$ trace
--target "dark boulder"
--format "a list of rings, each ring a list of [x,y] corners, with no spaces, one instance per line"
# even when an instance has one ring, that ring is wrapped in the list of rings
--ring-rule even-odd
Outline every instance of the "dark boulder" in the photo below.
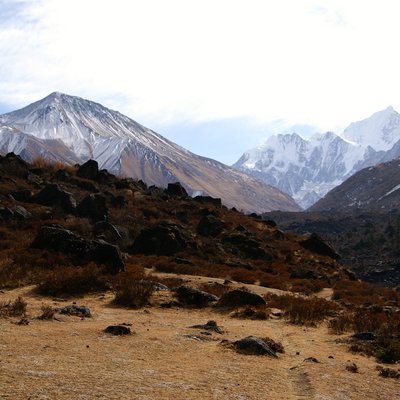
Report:
[[[3,157],[0,156],[0,171],[20,178],[26,179],[29,173],[29,164],[26,162],[19,156],[13,153],[9,153]]]
[[[190,328],[199,329],[201,329],[207,331],[211,331],[215,332],[219,334],[223,334],[224,332],[224,330],[217,325],[216,321],[212,320],[209,320],[206,324],[196,325],[191,326]]]
[[[58,184],[48,184],[38,193],[31,198],[33,202],[47,206],[54,206],[59,207],[66,212],[70,213],[74,213],[76,208],[76,202],[71,193],[65,191],[60,188]]]
[[[30,219],[31,217],[32,219],[32,214],[23,207],[18,205],[13,207],[14,216],[16,219],[21,221]]]
[[[237,352],[244,354],[251,355],[265,355],[277,358],[276,352],[262,339],[255,336],[249,336],[234,342],[233,345]]]
[[[106,221],[97,221],[93,226],[93,232],[95,236],[104,235],[109,241],[114,242],[121,240],[122,238],[121,234],[115,226]]]
[[[249,236],[246,231],[242,233],[235,233],[227,235],[222,239],[224,243],[232,245],[234,251],[242,253],[247,257],[253,259],[262,259],[266,261],[272,261],[272,256],[265,251],[261,246],[261,241],[254,237]]]
[[[91,313],[89,308],[86,306],[69,305],[57,309],[57,311],[61,314],[77,316],[84,317],[91,317]]]
[[[142,230],[129,250],[129,252],[135,254],[158,255],[163,255],[168,256],[173,255],[186,248],[187,247],[189,238],[182,228],[172,223],[166,222],[162,222],[157,225]]]
[[[228,308],[232,308],[246,306],[253,306],[266,305],[264,298],[259,295],[245,290],[239,289],[234,289],[234,290],[224,293],[221,297],[217,304],[218,307]]]
[[[79,216],[87,218],[93,221],[103,221],[107,219],[108,215],[108,209],[106,203],[106,199],[103,195],[99,194],[90,194],[83,199],[78,205],[77,210]]]
[[[206,215],[201,218],[197,226],[197,233],[203,236],[207,236],[216,237],[222,232],[226,225],[224,221],[219,219],[212,215]]]
[[[89,160],[86,162],[78,168],[77,173],[76,173],[79,177],[92,180],[96,180],[98,176],[99,170],[97,161],[93,160]]]
[[[202,291],[198,289],[189,286],[183,285],[175,289],[176,294],[178,299],[182,304],[190,306],[199,307],[199,308],[208,306],[210,303],[218,301],[218,297],[207,292]]]
[[[110,272],[115,273],[119,272],[124,270],[124,263],[122,259],[122,256],[118,247],[103,240],[96,240],[91,242],[92,246],[91,251],[88,256],[89,256],[90,260],[97,262],[97,263],[106,265],[110,267]]]
[[[214,198],[210,196],[197,196],[192,199],[195,201],[204,204],[211,204],[218,208],[221,208],[222,206],[222,202],[220,198]]]
[[[6,207],[0,207],[0,220],[3,221],[9,221],[13,219],[14,215],[14,213],[10,208]]]
[[[23,202],[29,202],[33,195],[32,191],[29,189],[17,189],[19,190],[12,191],[10,194],[15,200]]]
[[[60,169],[55,172],[54,177],[56,180],[65,181],[69,179],[70,178],[70,174],[66,171],[62,169]]]
[[[62,227],[54,225],[48,225],[41,227],[32,245],[33,248],[45,249],[50,250],[57,251],[76,258],[77,261],[86,263],[92,261],[105,265],[109,268],[109,272],[114,273],[124,270],[124,264],[118,247],[101,240],[87,240]]]
[[[122,325],[110,325],[112,326],[108,326],[104,331],[106,333],[107,333],[118,336],[131,334],[131,330],[128,326]]]
[[[181,184],[180,182],[177,182],[173,183],[169,183],[167,189],[165,189],[165,193],[172,196],[184,197],[188,197],[188,194],[186,190]]]
[[[309,238],[304,240],[299,243],[304,248],[312,252],[325,256],[329,257],[336,260],[340,259],[340,256],[332,246],[317,234],[313,233]]]

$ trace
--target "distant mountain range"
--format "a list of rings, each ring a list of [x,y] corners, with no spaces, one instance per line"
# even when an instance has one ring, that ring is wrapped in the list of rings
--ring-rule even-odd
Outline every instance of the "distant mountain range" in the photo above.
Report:
[[[322,134],[318,133],[307,140],[295,133],[271,136],[263,145],[245,152],[242,156],[233,166],[269,184],[277,187],[294,198],[304,208],[308,208],[327,193],[358,171],[364,168],[388,161],[400,156],[400,115],[391,107],[374,114],[369,118],[349,125],[340,136],[332,132]]]
[[[39,156],[51,160],[70,164],[81,163],[91,159],[97,160],[100,166],[115,174],[141,179],[150,185],[165,187],[168,183],[178,181],[186,188],[191,195],[207,195],[221,198],[224,204],[248,212],[255,212],[259,213],[271,210],[299,210],[298,206],[290,196],[271,186],[253,178],[246,174],[214,160],[198,156],[175,144],[160,135],[118,112],[106,108],[99,104],[77,97],[55,92],[45,98],[19,110],[5,114],[0,116],[0,153],[14,152],[29,161]]]

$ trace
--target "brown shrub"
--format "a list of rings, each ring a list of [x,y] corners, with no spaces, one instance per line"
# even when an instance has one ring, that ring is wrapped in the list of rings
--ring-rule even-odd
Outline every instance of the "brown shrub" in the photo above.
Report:
[[[330,332],[330,333],[339,335],[349,331],[353,328],[353,316],[351,313],[345,312],[336,317],[329,320],[328,324],[328,328]]]
[[[22,297],[18,297],[14,302],[11,301],[0,303],[0,316],[6,317],[13,316],[25,316],[27,307],[27,303]]]
[[[339,307],[333,302],[321,298],[311,297],[307,298],[290,295],[278,295],[270,294],[266,296],[267,303],[269,307],[279,308],[285,311],[285,316],[289,321],[291,323],[301,325],[315,326],[324,320],[327,316],[331,316]]]
[[[55,315],[56,311],[57,310],[52,307],[47,305],[42,305],[41,308],[42,313],[38,318],[38,319],[43,320],[53,320]]]
[[[38,286],[39,293],[46,295],[80,295],[91,292],[97,291],[101,291],[109,289],[109,285],[107,282],[106,278],[96,264],[91,263],[84,267],[68,267],[56,268],[50,272],[47,273],[45,277]]]
[[[142,307],[149,304],[149,301],[154,291],[154,287],[152,283],[148,281],[144,280],[127,279],[127,277],[124,279],[120,279],[116,286],[116,291],[114,301],[115,304],[120,305],[125,307],[136,308]]]

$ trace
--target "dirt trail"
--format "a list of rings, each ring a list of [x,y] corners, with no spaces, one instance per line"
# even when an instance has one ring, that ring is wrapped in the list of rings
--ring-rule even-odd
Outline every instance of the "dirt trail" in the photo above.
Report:
[[[90,307],[94,317],[85,319],[58,315],[60,321],[41,321],[34,318],[39,315],[42,303],[59,307],[72,301],[53,300],[34,296],[28,287],[0,293],[0,301],[13,300],[20,294],[27,300],[30,323],[26,326],[15,325],[16,318],[0,319],[0,399],[24,400],[45,399],[63,400],[70,399],[147,399],[185,400],[216,399],[254,400],[271,399],[287,400],[300,399],[332,400],[355,399],[400,399],[400,382],[378,377],[374,360],[347,353],[345,345],[335,343],[336,337],[328,335],[326,327],[306,328],[289,325],[278,319],[263,321],[240,320],[212,310],[167,309],[154,307],[134,311],[110,306],[112,294],[88,296],[75,301]],[[220,344],[221,339],[236,340],[248,335],[267,336],[283,343],[286,352],[277,359],[238,354]],[[199,331],[188,327],[205,322],[215,319],[225,330],[224,335],[214,334],[204,340],[200,340]],[[135,333],[127,337],[113,337],[102,332],[107,325],[130,322]],[[361,373],[353,374],[345,370],[345,363],[350,359],[358,364]],[[321,362],[315,363],[304,361],[308,357],[315,357]],[[161,292],[156,296],[167,296]]]

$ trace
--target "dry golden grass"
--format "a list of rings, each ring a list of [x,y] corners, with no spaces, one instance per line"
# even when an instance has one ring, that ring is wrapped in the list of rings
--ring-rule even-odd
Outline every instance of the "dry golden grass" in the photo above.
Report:
[[[0,319],[0,398],[17,400],[36,399],[122,399],[157,399],[243,399],[250,400],[271,399],[288,400],[301,399],[397,399],[400,395],[400,384],[398,380],[380,378],[373,359],[349,354],[344,344],[338,344],[323,325],[317,328],[305,328],[287,324],[282,320],[273,318],[266,321],[245,321],[231,318],[227,315],[215,313],[211,310],[164,309],[156,307],[136,311],[110,306],[113,296],[111,292],[102,297],[94,295],[79,299],[77,303],[89,306],[93,317],[85,320],[78,317],[57,315],[58,320],[38,320],[30,317],[40,315],[44,299],[32,295],[32,287],[13,290],[0,295],[0,302],[22,296],[28,301],[27,316],[30,322],[26,327],[14,324],[9,320]],[[249,335],[268,337],[282,344],[285,350],[277,359],[239,354],[220,345],[221,338],[233,341]],[[224,335],[212,334],[212,340],[201,341],[196,339],[200,331],[187,327],[215,319],[225,330]],[[132,323],[133,336],[115,337],[102,332],[110,324]],[[349,373],[345,367],[348,359],[359,367],[359,374]],[[46,300],[48,306],[59,307],[70,303],[60,300]],[[306,357],[315,357],[321,362],[317,364],[303,361]],[[155,295],[154,302],[166,300],[161,292]]]

